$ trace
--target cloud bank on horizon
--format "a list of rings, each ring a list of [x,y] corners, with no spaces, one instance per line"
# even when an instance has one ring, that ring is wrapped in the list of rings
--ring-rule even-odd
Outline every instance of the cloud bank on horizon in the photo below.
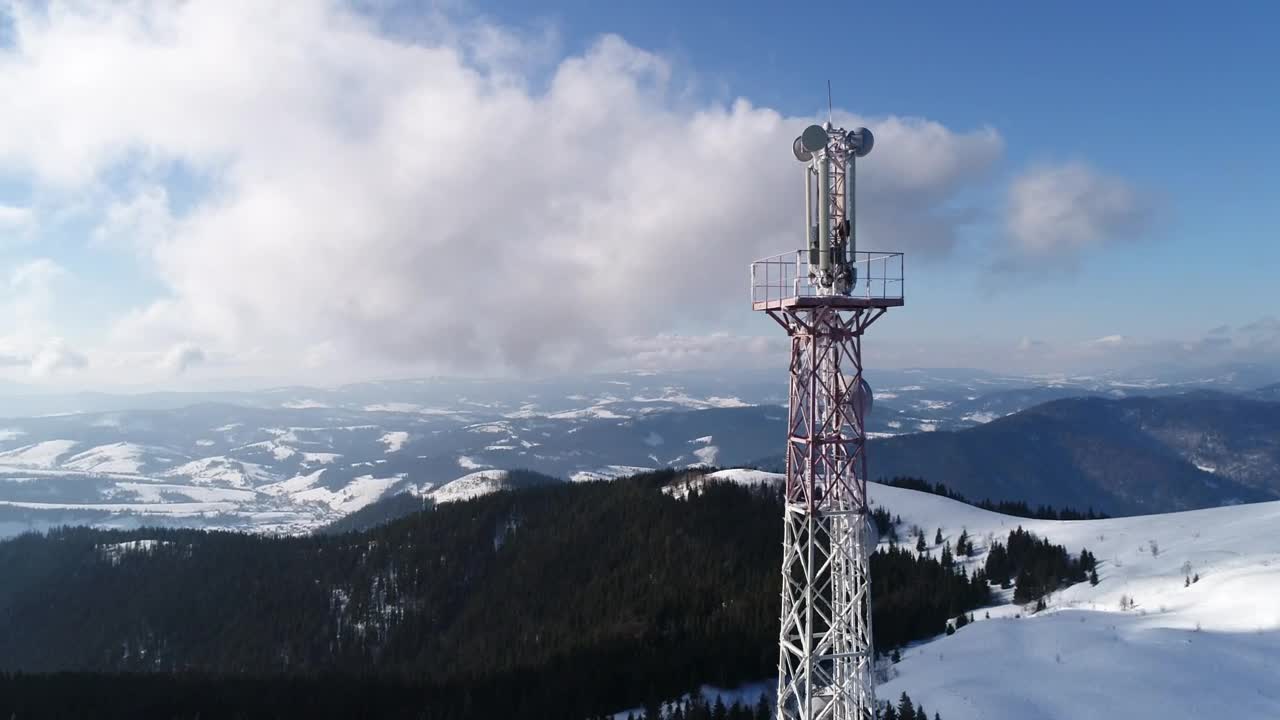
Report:
[[[746,262],[797,245],[796,165],[788,149],[797,129],[814,120],[738,99],[728,104],[701,100],[672,60],[606,34],[580,53],[560,53],[554,37],[432,13],[407,32],[388,33],[379,18],[341,2],[311,1],[274,5],[245,1],[80,3],[56,1],[0,4],[0,186],[21,187],[17,202],[0,193],[0,237],[12,262],[0,296],[0,371],[15,376],[164,378],[183,373],[235,373],[290,377],[392,370],[536,371],[629,364],[670,367],[775,353],[779,343],[725,332],[742,312]],[[915,116],[860,117],[841,111],[837,122],[872,126],[878,138],[874,159],[860,168],[860,232],[866,246],[900,249],[927,261],[949,258],[976,217],[1004,214],[982,250],[996,268],[1042,272],[1068,266],[1075,253],[1142,234],[1152,208],[1139,188],[1081,163],[1029,168],[1000,180],[1005,141],[996,127],[956,128]],[[116,302],[95,302],[75,289],[94,269],[46,250],[55,244],[128,258],[120,286],[156,286]],[[975,192],[1005,199],[995,210],[977,204]]]

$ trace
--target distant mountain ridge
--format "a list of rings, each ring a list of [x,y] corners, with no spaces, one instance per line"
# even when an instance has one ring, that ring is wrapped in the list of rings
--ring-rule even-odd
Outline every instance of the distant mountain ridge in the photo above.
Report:
[[[1280,402],[1280,382],[1257,389],[1252,395],[1257,399],[1275,402]]]
[[[1209,390],[1170,396],[1111,399],[1095,397],[1055,400],[970,429],[876,439],[869,450],[873,477],[913,476],[941,482],[969,496],[1096,508],[1116,515],[1171,511],[1280,498],[1280,405]]]
[[[753,464],[776,469],[786,433],[785,387],[780,372],[741,375],[628,373],[537,381],[422,380],[367,383],[328,389],[294,387],[247,393],[157,393],[132,397],[88,394],[0,400],[0,415],[25,408],[71,408],[66,414],[0,419],[0,537],[67,524],[128,528],[149,525],[235,529],[293,533],[309,531],[399,492],[443,502],[505,471],[525,469],[564,480],[606,479],[653,468]],[[909,435],[980,428],[1047,401],[1092,397],[1113,403],[1143,392],[1163,402],[1186,392],[1152,379],[1016,377],[960,370],[868,371],[877,396],[868,424],[874,474],[917,474],[976,498],[1013,499],[1086,508],[1091,503],[1115,515],[1274,497],[1274,451],[1263,441],[1275,421],[1264,413],[1252,426],[1239,431],[1230,424],[1259,412],[1235,408],[1233,397],[1269,402],[1280,396],[1280,385],[1241,387],[1240,382],[1267,376],[1257,368],[1202,375],[1199,380],[1239,393],[1213,400],[1212,420],[1171,399],[1169,417],[1151,417],[1161,432],[1133,432],[1129,426],[1087,441],[1089,417],[1060,418],[1077,437],[1062,448],[1027,444],[1051,420],[1020,421],[1028,436],[984,443],[1004,426],[960,438],[979,447],[959,448],[943,437],[905,440]],[[114,407],[136,401],[144,408],[84,412],[85,407]],[[1145,483],[1148,476],[1163,478],[1167,488]],[[1109,467],[1121,475],[1093,480]],[[895,454],[895,447],[922,448]]]

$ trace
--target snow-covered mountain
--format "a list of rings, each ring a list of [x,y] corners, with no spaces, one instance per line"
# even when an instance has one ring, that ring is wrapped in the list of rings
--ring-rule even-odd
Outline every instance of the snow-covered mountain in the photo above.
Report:
[[[991,540],[1004,541],[1010,531],[1019,526],[1077,553],[1086,548],[1099,559],[1099,584],[1079,583],[1048,596],[1048,608],[1038,613],[1007,601],[974,613],[976,622],[948,635],[909,647],[877,692],[881,699],[896,699],[902,691],[949,720],[1048,720],[1115,717],[1186,719],[1206,717],[1280,718],[1280,534],[1280,501],[1158,515],[1088,521],[1038,521],[999,515],[935,495],[871,484],[871,502],[901,516],[905,525],[923,527],[931,540],[936,528],[952,544],[963,530],[977,542],[977,555],[963,562],[980,568]],[[748,484],[781,481],[781,476],[729,469],[709,478]]]
[[[954,432],[919,433],[872,441],[872,467],[876,477],[910,476],[939,481],[973,499],[986,498],[1094,508],[1112,515],[1175,511],[1233,503],[1280,499],[1280,403],[1256,400],[1230,393],[1193,391],[1175,395],[1115,399],[1096,397],[1059,399],[978,426]]]
[[[614,477],[646,468],[710,463],[722,458],[744,463],[757,455],[763,443],[781,437],[782,410],[769,406],[686,408],[713,401],[685,397],[682,410],[642,408],[564,417],[559,411],[546,416],[527,410],[516,416],[475,412],[441,413],[320,408],[254,408],[226,405],[203,405],[173,410],[126,411],[6,420],[0,439],[0,537],[31,529],[67,524],[125,527],[152,525],[247,529],[274,532],[297,532],[319,527],[391,494],[406,492],[444,502],[471,496],[471,487],[500,486],[507,470],[528,469],[570,480]]]
[[[475,473],[523,469],[570,480],[599,479],[665,466],[767,464],[780,453],[785,430],[785,386],[777,373],[632,373],[518,382],[435,379],[369,383],[324,389],[297,387],[238,393],[155,393],[131,396],[94,394],[0,398],[0,462],[0,536],[64,523],[121,527],[156,524],[293,532],[319,527],[388,495],[405,492],[442,499],[467,493],[441,492],[447,484]],[[897,436],[976,428],[1045,400],[1094,393],[1116,398],[1136,391],[1132,382],[1092,378],[1029,378],[960,370],[871,371],[878,399],[867,429],[876,442]],[[1224,467],[1220,477],[1186,464],[1187,472],[1223,484],[1236,471],[1212,454],[1229,443],[1196,448],[1195,459]],[[1268,472],[1262,454],[1239,468],[1259,478]],[[1177,386],[1147,383],[1141,392],[1170,392]],[[1016,493],[1016,499],[1063,502]]]

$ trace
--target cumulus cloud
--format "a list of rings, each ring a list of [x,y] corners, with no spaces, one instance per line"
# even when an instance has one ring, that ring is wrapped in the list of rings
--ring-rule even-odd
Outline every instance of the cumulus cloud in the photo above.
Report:
[[[19,235],[29,231],[34,222],[34,214],[30,208],[0,203],[0,243],[10,237]]]
[[[57,286],[69,274],[67,270],[49,258],[35,258],[18,263],[0,285],[0,349],[0,368],[23,368],[31,377],[44,377],[78,371],[88,366],[88,358],[57,334],[52,317],[57,298]]]
[[[60,280],[67,276],[67,271],[59,264],[48,258],[35,258],[23,261],[9,270],[7,278],[0,282],[0,316],[4,321],[2,325],[4,334],[0,336],[0,343],[12,356],[29,357],[42,342],[53,334],[51,313],[56,300],[56,290]]]
[[[172,236],[174,229],[174,219],[170,211],[168,192],[163,186],[147,185],[129,197],[112,201],[107,207],[93,235],[96,242],[132,248],[146,253]]]
[[[202,349],[192,343],[180,343],[169,349],[160,360],[160,367],[167,372],[174,375],[179,375],[185,372],[190,368],[203,363],[206,359],[205,354]]]
[[[30,359],[30,374],[34,377],[41,378],[60,373],[69,373],[84,369],[88,366],[88,360],[86,356],[67,345],[65,341],[60,338],[54,338],[44,342]]]
[[[1083,164],[1074,163],[1060,166],[1046,166],[1033,169],[1016,178],[1009,188],[1006,226],[1010,242],[999,264],[1008,269],[1049,266],[1072,267],[1080,254],[1108,243],[1130,241],[1142,236],[1151,217],[1152,208],[1149,200],[1127,181],[1103,174]]]
[[[23,262],[17,265],[10,271],[9,280],[9,287],[12,291],[19,292],[44,293],[48,291],[52,283],[66,274],[66,270],[50,258],[35,258]]]
[[[22,169],[43,186],[71,191],[111,175],[138,189],[107,211],[98,237],[139,242],[169,294],[119,320],[112,338],[128,347],[166,348],[181,342],[235,354],[251,348],[285,366],[324,362],[428,363],[443,369],[560,368],[595,363],[629,350],[625,338],[657,336],[673,324],[713,329],[741,310],[748,261],[801,245],[799,169],[790,152],[790,141],[811,118],[790,117],[747,102],[697,103],[673,83],[671,61],[610,35],[581,53],[547,63],[547,43],[494,26],[430,23],[415,35],[384,35],[375,21],[338,2],[267,3],[220,0],[91,4],[55,2],[15,7],[11,46],[0,51],[0,98],[23,98],[23,112],[0,112],[0,162]],[[877,149],[860,167],[862,244],[940,257],[950,249],[965,218],[957,197],[1002,155],[1002,138],[989,127],[962,132],[922,118],[840,116],[837,121],[874,127]],[[170,170],[199,179],[199,194],[184,207],[176,208]]]

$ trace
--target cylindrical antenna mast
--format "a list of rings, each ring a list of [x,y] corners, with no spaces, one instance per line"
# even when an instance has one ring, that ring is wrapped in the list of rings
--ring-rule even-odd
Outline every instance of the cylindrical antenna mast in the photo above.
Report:
[[[864,127],[851,131],[833,127],[829,121],[825,126],[811,125],[793,142],[793,151],[798,161],[805,162],[806,226],[806,243],[809,250],[808,279],[819,295],[849,295],[857,281],[856,204],[856,158],[868,154],[874,142],[871,132]],[[815,178],[818,191],[812,192]]]
[[[824,150],[815,158],[819,165],[818,190],[818,208],[819,282],[825,286],[829,284],[832,275],[831,260],[831,224],[830,220],[831,210],[830,184],[831,174],[831,161],[827,154]]]
[[[848,238],[847,242],[848,262],[853,263],[856,259],[856,219],[855,156],[851,155],[846,159],[844,185],[844,218],[848,225]],[[851,281],[851,285],[856,283],[856,275]],[[852,270],[856,273],[856,265]]]

